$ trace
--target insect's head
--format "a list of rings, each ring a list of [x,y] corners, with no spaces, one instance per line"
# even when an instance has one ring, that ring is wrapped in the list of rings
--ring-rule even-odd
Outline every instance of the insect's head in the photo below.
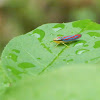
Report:
[[[54,41],[61,41],[61,37],[58,37],[53,40]]]

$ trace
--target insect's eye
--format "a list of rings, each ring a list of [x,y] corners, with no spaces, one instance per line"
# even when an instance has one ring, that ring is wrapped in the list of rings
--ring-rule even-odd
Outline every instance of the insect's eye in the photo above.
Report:
[[[57,37],[57,39],[60,39],[60,37]]]

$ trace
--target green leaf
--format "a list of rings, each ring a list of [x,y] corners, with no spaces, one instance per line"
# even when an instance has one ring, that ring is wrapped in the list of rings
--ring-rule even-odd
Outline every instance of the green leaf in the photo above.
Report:
[[[31,77],[27,78],[11,88],[7,89],[7,90],[4,94],[1,100],[99,100],[100,96],[100,70],[99,66],[83,65],[75,66],[76,65],[72,66],[67,66],[55,71],[49,73],[49,74],[47,73],[43,75],[35,77],[36,78]]]
[[[55,23],[45,24],[28,33],[24,35],[19,36],[10,41],[6,47],[5,48],[2,54],[2,63],[4,68],[8,75],[11,80],[17,80],[18,78],[25,77],[23,76],[27,74],[30,75],[37,75],[42,73],[46,71],[53,70],[56,68],[61,67],[64,65],[68,64],[87,63],[96,63],[100,61],[100,25],[89,20],[79,20],[81,21],[77,21],[68,23]],[[55,49],[56,43],[52,43],[53,39],[57,37],[58,36],[64,36],[73,35],[76,34],[82,34],[82,37],[77,41],[70,43],[68,43],[69,47],[69,48],[63,45],[58,45]]]
[[[8,78],[5,74],[1,66],[1,60],[0,63],[0,96],[3,94],[7,87],[8,89],[9,86],[9,82]]]

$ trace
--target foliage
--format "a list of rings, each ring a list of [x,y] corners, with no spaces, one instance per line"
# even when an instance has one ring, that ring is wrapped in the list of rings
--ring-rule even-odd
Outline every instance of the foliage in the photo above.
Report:
[[[68,66],[61,68],[58,70],[48,73],[47,73],[44,75],[38,76],[33,79],[32,77],[27,78],[22,81],[15,86],[14,86],[11,88],[7,89],[7,90],[1,100],[92,100],[99,99],[100,97],[100,77],[100,70],[98,67],[94,66],[82,65],[77,66],[73,65],[75,66]]]
[[[37,98],[37,100],[50,100],[46,98],[50,96],[52,100],[61,100],[60,98],[66,98],[68,93],[68,95],[72,95],[73,89],[71,93],[67,91],[67,89],[70,83],[74,88],[74,83],[76,82],[79,84],[82,86],[85,84],[86,88],[87,86],[84,81],[78,81],[78,80],[86,78],[86,81],[88,80],[87,78],[90,78],[91,71],[88,73],[81,74],[83,68],[82,65],[81,65],[79,66],[79,70],[75,67],[77,71],[77,74],[73,72],[72,72],[70,73],[68,65],[74,64],[96,64],[97,62],[99,67],[100,59],[100,25],[90,20],[80,20],[78,21],[67,23],[53,23],[45,24],[28,33],[27,34],[16,37],[9,42],[5,48],[1,56],[2,66],[0,70],[0,79],[1,83],[0,84],[0,90],[2,95],[4,91],[6,91],[6,88],[10,86],[11,87],[20,80],[29,76],[34,79],[31,81],[30,79],[28,85],[27,83],[29,78],[25,80],[26,82],[26,84],[22,86],[22,85],[18,86],[18,90],[17,91],[17,86],[12,88],[8,88],[7,91],[4,95],[6,95],[5,100],[12,100],[10,99],[15,100],[17,99],[11,99],[14,97],[9,95],[15,95],[19,90],[18,98],[22,99],[22,97],[27,99],[25,100],[27,100],[28,96],[32,96],[30,99],[31,100],[31,98]],[[82,34],[82,37],[78,40],[71,43],[66,43],[68,44],[69,48],[63,45],[58,45],[55,49],[56,43],[52,43],[54,38],[58,36],[62,36],[73,35],[75,34]],[[81,98],[79,96],[85,93],[87,99],[83,99],[83,100],[87,100],[89,98],[86,94],[87,93],[93,94],[95,92],[90,92],[90,90],[91,86],[94,89],[93,85],[95,81],[93,78],[93,83],[89,88],[89,91],[83,89],[81,90],[86,92],[80,94],[79,93],[77,98]],[[52,71],[52,70],[55,71],[62,67],[66,66],[63,71],[59,69],[57,73],[57,77],[53,76]],[[21,92],[25,91],[24,89],[26,86],[26,90],[27,89],[29,85],[29,89],[24,95],[25,97],[23,97],[23,94],[19,92]],[[58,83],[57,89],[56,86],[54,91],[52,87],[53,85],[50,83],[54,82],[55,79],[55,87]],[[67,78],[67,74],[69,78],[73,77],[73,81],[71,83]],[[57,90],[59,90],[59,94],[52,94],[52,91],[57,92]],[[47,76],[44,80],[42,75],[43,74]],[[92,76],[96,77],[94,71]],[[75,89],[78,88],[78,85],[75,85]],[[75,81],[75,80],[79,74],[79,78]],[[44,92],[40,95],[41,91],[43,91],[44,88]],[[49,77],[48,73],[50,73],[50,80],[48,77]],[[36,89],[37,90],[32,89],[30,91],[31,87]],[[75,70],[72,66],[72,71],[74,71]],[[32,95],[33,91],[35,94],[35,96]],[[50,89],[50,93],[46,91]],[[91,78],[89,82],[88,85],[92,80]],[[86,68],[87,65],[83,65]],[[44,99],[44,95],[48,95],[45,97]],[[94,97],[95,99],[96,95],[93,95]],[[48,82],[46,83],[47,79],[48,78]],[[59,83],[58,85],[59,81],[61,82],[60,85]],[[85,98],[84,95],[81,97]],[[90,68],[89,70],[91,70],[92,66]],[[68,85],[66,85],[67,83],[68,81]],[[29,94],[27,95],[25,96],[25,94]],[[88,71],[88,68],[86,69]],[[36,88],[39,87],[39,89]],[[90,98],[90,94],[89,97]]]
[[[9,88],[9,82],[8,78],[4,72],[1,66],[1,60],[0,63],[0,95],[3,94],[3,93],[8,86]]]
[[[43,25],[28,33],[15,38],[9,42],[7,46],[5,48],[2,55],[2,63],[4,68],[7,73],[9,78],[14,81],[23,77],[27,74],[35,75],[40,74],[46,71],[55,69],[56,68],[61,67],[64,65],[82,63],[97,63],[100,59],[100,25],[93,22],[89,20],[83,20],[74,22],[66,23],[55,23],[47,24]],[[69,48],[63,45],[59,45],[59,46],[55,48],[56,43],[51,43],[54,38],[58,36],[62,36],[73,35],[76,34],[82,34],[82,36],[79,40],[68,44],[69,46]]]

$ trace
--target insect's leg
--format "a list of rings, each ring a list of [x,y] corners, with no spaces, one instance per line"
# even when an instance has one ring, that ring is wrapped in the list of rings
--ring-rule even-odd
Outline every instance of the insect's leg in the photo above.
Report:
[[[68,47],[70,47],[64,43],[61,44],[63,44]]]
[[[56,47],[61,43],[56,43],[58,44],[54,47]]]

